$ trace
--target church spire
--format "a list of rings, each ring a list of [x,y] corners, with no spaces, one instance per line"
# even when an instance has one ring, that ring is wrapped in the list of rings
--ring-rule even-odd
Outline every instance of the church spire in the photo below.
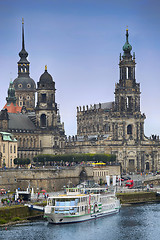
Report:
[[[22,17],[22,49],[19,54],[19,55],[21,59],[20,60],[24,62],[24,61],[28,62],[28,60],[26,59],[28,56],[28,54],[26,50],[25,49],[24,33],[24,20]]]
[[[28,76],[29,78],[29,61],[27,60],[28,54],[26,50],[25,49],[24,33],[24,20],[22,17],[22,49],[19,53],[20,59],[18,63],[18,76],[20,77],[24,77]]]
[[[24,36],[24,18],[22,18],[22,49],[25,49]]]

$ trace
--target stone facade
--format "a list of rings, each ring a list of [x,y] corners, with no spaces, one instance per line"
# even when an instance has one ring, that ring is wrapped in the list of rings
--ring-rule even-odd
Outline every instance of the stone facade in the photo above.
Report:
[[[9,168],[13,168],[14,166],[14,159],[17,158],[17,141],[13,136],[12,134],[4,132],[0,132],[0,168],[6,167]]]
[[[96,183],[102,183],[100,182],[106,183],[106,176],[110,176],[112,178],[114,176],[120,177],[121,175],[121,170],[120,165],[109,165],[105,166],[93,167],[93,179],[94,179]]]

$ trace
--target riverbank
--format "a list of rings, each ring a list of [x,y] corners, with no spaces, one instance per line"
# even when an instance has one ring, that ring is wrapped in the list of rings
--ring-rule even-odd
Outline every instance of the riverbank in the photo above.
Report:
[[[22,205],[11,205],[13,206],[9,206],[1,207],[0,210],[0,227],[10,225],[14,225],[14,224],[26,222],[34,220],[41,219],[43,218],[43,213],[38,211],[34,211],[30,209],[26,206]]]
[[[121,204],[136,204],[140,203],[155,202],[160,202],[160,196],[158,196],[156,192],[131,192],[127,193],[127,192],[125,193],[117,193],[116,195],[118,199],[120,199]]]
[[[21,205],[13,205],[11,206],[5,206],[0,208],[0,227],[4,227],[10,225],[14,225],[19,223],[23,223],[33,221],[39,219],[43,219],[43,212],[38,211],[29,209],[27,206]],[[125,192],[127,193],[116,193],[118,200],[119,198],[122,205],[129,204],[135,204],[153,202],[160,202],[160,196],[158,196],[156,192],[128,192],[130,193]],[[42,202],[44,203],[34,203],[34,205],[46,206],[46,202]]]

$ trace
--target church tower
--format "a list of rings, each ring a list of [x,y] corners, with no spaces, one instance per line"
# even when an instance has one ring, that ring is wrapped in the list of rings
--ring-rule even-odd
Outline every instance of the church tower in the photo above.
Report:
[[[131,54],[132,47],[129,42],[128,37],[129,37],[128,30],[127,28],[126,31],[126,41],[123,47],[123,55],[120,54],[119,64],[120,74],[119,83],[116,84],[115,91],[115,102],[114,111],[122,120],[123,118],[123,126],[119,132],[117,134],[117,138],[121,136],[125,140],[130,139],[134,139],[136,142],[140,140],[143,140],[144,132],[144,121],[145,117],[144,113],[142,116],[140,109],[140,84],[136,83],[135,72],[135,65],[136,67],[135,58],[135,53]]]
[[[18,62],[18,77],[14,80],[13,84],[14,84],[16,99],[17,97],[17,103],[20,107],[24,107],[28,110],[26,111],[33,111],[35,106],[35,96],[36,86],[34,81],[29,75],[29,67],[30,63],[27,59],[28,55],[27,51],[25,50],[24,31],[24,22],[22,18],[22,49],[19,54],[20,58],[20,59]]]
[[[8,90],[8,97],[6,97],[6,100],[7,102],[3,109],[8,109],[6,110],[10,113],[20,113],[22,108],[18,106],[16,102],[15,91],[13,84],[13,83],[11,80]]]
[[[48,73],[47,68],[47,66],[45,66],[45,71],[41,76],[38,83],[36,84],[38,85],[37,92],[38,97],[36,109],[37,123],[40,128],[54,128],[57,124],[57,105],[55,102],[55,91],[56,91],[55,87],[55,83],[53,80],[52,76]]]
[[[60,149],[64,147],[65,138],[64,125],[65,124],[61,123],[60,118],[59,111],[57,107],[57,103],[55,101],[55,83],[53,80],[52,76],[48,73],[47,68],[47,66],[45,66],[45,71],[41,76],[38,83],[37,84],[37,95],[38,93],[37,100],[37,104],[35,110],[36,116],[36,120],[37,128],[39,129],[40,135],[41,148],[43,153],[57,154]]]

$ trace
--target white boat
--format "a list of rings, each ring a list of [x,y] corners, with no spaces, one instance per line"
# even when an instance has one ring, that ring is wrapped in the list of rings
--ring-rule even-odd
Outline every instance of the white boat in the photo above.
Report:
[[[120,201],[116,198],[115,193],[108,192],[105,188],[71,188],[67,188],[65,194],[48,198],[47,203],[44,209],[44,217],[46,217],[50,223],[58,224],[71,223],[80,222],[84,221],[91,220],[102,217],[119,212],[120,208]]]

